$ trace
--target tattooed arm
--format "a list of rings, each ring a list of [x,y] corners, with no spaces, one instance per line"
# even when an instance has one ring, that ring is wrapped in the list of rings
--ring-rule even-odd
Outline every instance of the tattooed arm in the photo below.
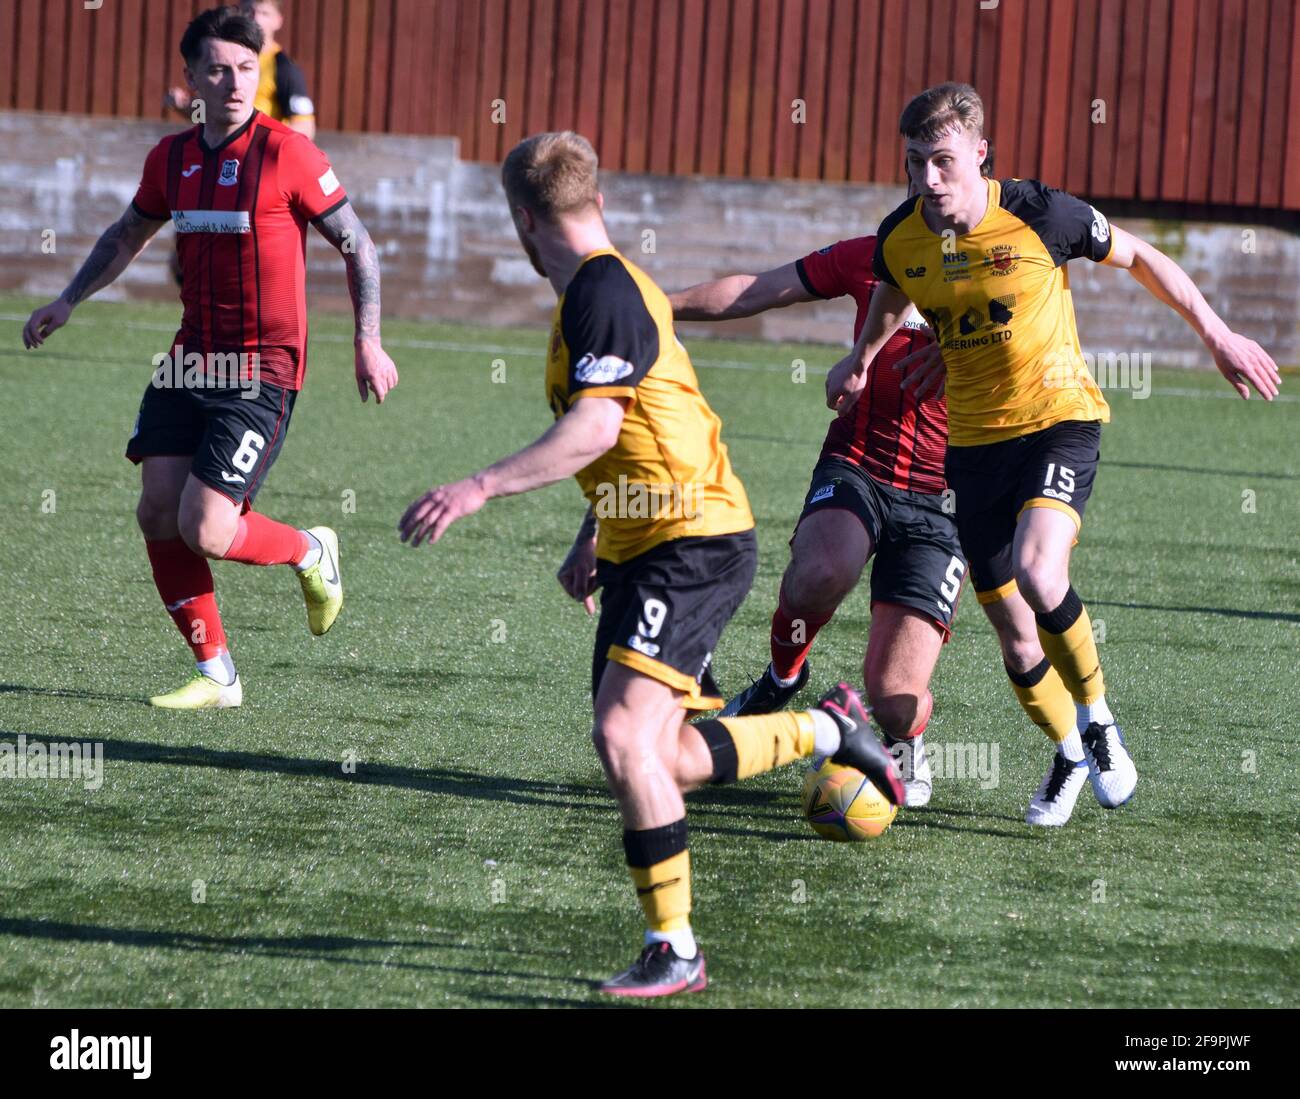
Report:
[[[130,205],[120,218],[103,233],[80,269],[58,299],[34,311],[23,330],[24,346],[30,349],[38,347],[56,330],[66,324],[74,308],[85,299],[113,282],[137,256],[164,222],[144,217]]]
[[[398,383],[397,370],[390,357],[383,351],[380,334],[380,272],[375,245],[350,202],[314,223],[321,233],[343,256],[355,316],[356,378],[362,400],[367,401],[368,391],[373,391],[378,402],[382,403],[388,391]]]

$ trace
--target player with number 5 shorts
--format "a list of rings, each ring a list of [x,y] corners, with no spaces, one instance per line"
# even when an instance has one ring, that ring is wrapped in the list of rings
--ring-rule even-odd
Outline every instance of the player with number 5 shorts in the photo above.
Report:
[[[830,425],[790,543],[791,558],[783,576],[769,634],[770,662],[758,678],[729,702],[723,713],[742,715],[775,712],[788,704],[810,680],[809,653],[818,634],[853,590],[867,562],[874,558],[870,583],[871,626],[864,662],[864,677],[871,714],[901,766],[908,807],[925,806],[931,798],[933,778],[922,737],[934,707],[929,684],[942,647],[950,633],[967,567],[945,491],[943,466],[948,417],[942,392],[921,396],[902,388],[895,363],[932,342],[928,325],[915,311],[882,350],[869,372],[869,392],[851,417],[836,418]],[[872,270],[875,236],[846,239],[760,274],[726,276],[669,295],[676,320],[699,321],[746,317],[796,303],[850,297],[856,305],[854,337],[858,335],[879,280]]]
[[[946,378],[949,436],[945,470],[975,593],[999,632],[1008,674],[1021,700],[1057,744],[1055,756],[1025,815],[1030,824],[1060,826],[1069,819],[1084,781],[1090,781],[1099,805],[1110,810],[1134,794],[1137,772],[1108,701],[1089,614],[1069,579],[1069,563],[1099,462],[1101,427],[1111,414],[1080,347],[1066,266],[1079,257],[1128,270],[1139,283],[1184,318],[1208,347],[1218,368],[1245,399],[1251,385],[1268,400],[1276,395],[1281,376],[1259,344],[1231,331],[1176,264],[1150,245],[1115,226],[1086,202],[1033,180],[983,178],[979,168],[987,153],[982,101],[970,85],[943,84],[921,93],[906,106],[899,121],[914,192],[879,227],[873,268],[880,282],[855,347],[827,376],[827,404],[846,417],[863,398],[867,366],[916,307],[930,324],[937,343],[905,364],[905,387],[921,390],[934,378]],[[1032,614],[1039,644],[1008,644],[1009,625]]]
[[[228,7],[203,12],[189,24],[179,44],[192,94],[204,104],[205,122],[164,139],[148,154],[135,198],[119,220],[106,231],[60,298],[34,311],[23,332],[26,347],[35,348],[67,322],[76,305],[117,278],[169,218],[176,231],[182,278],[183,319],[169,351],[157,357],[125,455],[141,467],[142,490],[137,515],[160,597],[194,654],[198,670],[184,686],[149,699],[152,705],[172,709],[239,707],[243,692],[218,611],[209,559],[292,567],[298,574],[312,634],[327,633],[343,606],[337,535],[325,525],[301,530],[249,510],[282,446],[306,370],[305,231],[309,221],[343,254],[356,317],[355,374],[363,402],[372,391],[379,402],[397,382],[397,371],[379,341],[380,287],[376,250],[323,153],[307,137],[255,110],[263,35],[254,21]]]

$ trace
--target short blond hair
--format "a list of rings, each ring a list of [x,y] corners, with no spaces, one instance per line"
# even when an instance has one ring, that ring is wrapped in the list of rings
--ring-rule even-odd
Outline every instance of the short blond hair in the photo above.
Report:
[[[597,181],[598,157],[591,143],[573,130],[532,135],[515,146],[506,157],[502,167],[502,183],[511,205],[526,207],[539,217],[549,221],[597,205]]]
[[[903,110],[899,123],[900,132],[906,139],[934,143],[944,134],[957,130],[965,131],[978,140],[983,137],[984,117],[984,104],[974,88],[967,84],[949,82],[927,89],[912,99]]]

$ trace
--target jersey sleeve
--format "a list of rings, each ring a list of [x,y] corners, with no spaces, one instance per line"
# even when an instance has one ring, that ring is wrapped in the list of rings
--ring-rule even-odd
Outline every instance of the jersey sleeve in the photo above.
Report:
[[[1059,266],[1073,259],[1085,257],[1097,262],[1104,261],[1110,254],[1113,244],[1109,223],[1105,216],[1088,203],[1066,192],[1054,189],[1034,180],[1008,180],[1003,185],[1003,207],[1033,228]]]
[[[912,213],[918,200],[914,198],[908,198],[883,220],[875,236],[875,248],[872,260],[872,271],[877,279],[887,283],[896,289],[900,288],[900,283],[891,270],[886,257],[886,243],[889,236],[899,223]]]
[[[309,138],[294,132],[285,138],[280,158],[280,177],[281,187],[295,210],[311,221],[316,221],[336,211],[348,202],[348,197],[323,152]]]
[[[151,220],[166,220],[170,215],[166,193],[166,170],[167,158],[166,141],[155,146],[146,157],[141,180],[131,204],[138,215]]]
[[[873,236],[843,240],[816,251],[796,261],[796,270],[805,288],[817,297],[831,299],[850,294],[877,280],[872,268],[872,255],[876,244]]]
[[[635,281],[618,260],[608,257],[589,261],[567,290],[561,313],[561,334],[569,353],[568,393],[571,399],[586,396],[635,397],[636,387],[659,358],[660,344],[658,327]]]
[[[300,67],[281,51],[276,58],[276,94],[282,114],[285,119],[315,116],[314,104],[309,92],[305,75]]]

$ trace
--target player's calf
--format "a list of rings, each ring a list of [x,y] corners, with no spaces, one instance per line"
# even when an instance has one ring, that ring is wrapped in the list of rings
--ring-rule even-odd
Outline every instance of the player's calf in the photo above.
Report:
[[[933,697],[927,688],[920,696],[909,693],[884,695],[869,694],[870,714],[884,735],[885,747],[897,762],[903,780],[905,795],[904,806],[921,807],[929,803],[933,789],[933,777],[923,736],[933,709]]]

